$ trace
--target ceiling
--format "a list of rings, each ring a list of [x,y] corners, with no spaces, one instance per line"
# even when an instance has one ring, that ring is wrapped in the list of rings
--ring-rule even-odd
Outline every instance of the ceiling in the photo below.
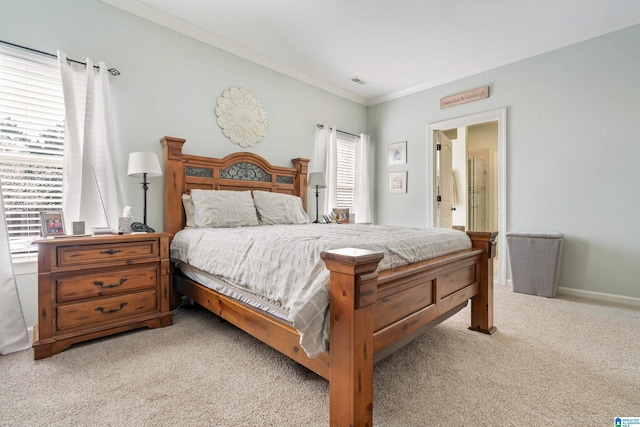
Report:
[[[640,23],[640,1],[634,0],[286,0],[102,0],[107,3],[333,93],[365,105],[371,105],[439,85],[629,26]],[[367,84],[355,83],[352,78],[358,78]]]

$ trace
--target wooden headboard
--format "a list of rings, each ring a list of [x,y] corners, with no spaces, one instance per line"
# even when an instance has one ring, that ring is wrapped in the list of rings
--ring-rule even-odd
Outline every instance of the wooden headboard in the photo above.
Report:
[[[164,163],[164,231],[174,234],[185,226],[185,216],[181,198],[183,194],[188,193],[193,189],[238,190],[261,190],[296,195],[301,198],[303,206],[307,207],[307,176],[309,159],[299,158],[291,160],[293,167],[282,167],[274,166],[260,156],[249,152],[234,153],[223,158],[213,158],[183,154],[182,149],[185,139],[164,136],[160,141],[163,147]]]

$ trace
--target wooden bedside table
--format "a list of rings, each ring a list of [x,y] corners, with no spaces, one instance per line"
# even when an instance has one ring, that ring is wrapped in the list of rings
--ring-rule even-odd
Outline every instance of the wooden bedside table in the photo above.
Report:
[[[72,344],[141,327],[164,327],[172,324],[172,313],[169,307],[170,273],[169,242],[172,235],[167,233],[135,234],[56,238],[38,240],[38,324],[34,326],[33,337],[34,359],[39,359],[51,356],[65,350]]]

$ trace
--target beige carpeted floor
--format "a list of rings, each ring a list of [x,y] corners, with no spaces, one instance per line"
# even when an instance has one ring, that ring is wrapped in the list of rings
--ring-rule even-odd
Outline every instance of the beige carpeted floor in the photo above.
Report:
[[[640,416],[640,309],[562,297],[551,299],[514,293],[505,286],[496,287],[495,322],[499,330],[492,337],[467,330],[468,308],[376,365],[375,378],[374,424],[381,426],[613,426],[615,416]],[[189,309],[178,312],[171,327],[155,330],[140,330],[81,344],[50,358],[34,362],[32,350],[0,357],[0,426],[324,426],[328,424],[327,382],[202,309]]]

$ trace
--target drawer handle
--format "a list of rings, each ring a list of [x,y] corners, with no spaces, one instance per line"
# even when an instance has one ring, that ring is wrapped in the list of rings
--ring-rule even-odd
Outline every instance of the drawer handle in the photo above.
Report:
[[[123,251],[121,250],[120,250],[111,249],[107,250],[99,252],[101,254],[113,255],[119,253]]]
[[[119,282],[120,283],[114,283],[107,285],[103,284],[105,283],[101,281],[94,281],[94,285],[99,286],[102,288],[112,288],[120,286],[125,283],[128,279],[126,278],[121,278]]]
[[[107,310],[103,309],[105,308],[101,306],[96,308],[95,311],[99,311],[103,313],[103,314],[107,314],[117,312],[121,310],[129,303],[126,302],[122,302],[124,303],[121,303],[119,308],[115,308]]]

